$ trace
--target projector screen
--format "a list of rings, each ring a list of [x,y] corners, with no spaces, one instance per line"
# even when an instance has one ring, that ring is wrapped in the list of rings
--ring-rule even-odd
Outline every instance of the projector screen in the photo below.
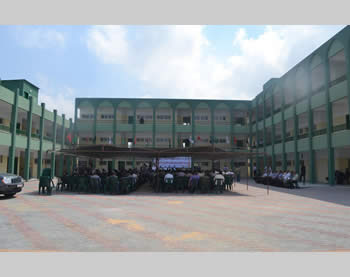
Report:
[[[159,167],[162,168],[191,168],[191,157],[175,157],[173,158],[160,158],[159,161]],[[155,163],[155,160],[154,161]]]

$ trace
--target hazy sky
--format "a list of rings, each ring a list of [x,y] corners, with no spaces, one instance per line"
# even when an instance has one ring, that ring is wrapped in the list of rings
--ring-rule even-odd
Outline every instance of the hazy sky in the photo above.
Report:
[[[75,97],[142,97],[175,98],[238,99],[251,99],[261,91],[264,83],[274,76],[278,78],[345,26],[312,26],[185,26],[161,26],[0,26],[0,79],[26,79],[40,88],[39,101],[46,103],[48,109],[55,109],[73,118]]]

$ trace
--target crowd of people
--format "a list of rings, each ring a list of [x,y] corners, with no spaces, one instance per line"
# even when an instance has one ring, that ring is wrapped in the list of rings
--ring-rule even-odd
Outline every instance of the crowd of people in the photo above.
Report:
[[[168,192],[173,190],[171,189],[177,189],[177,188],[175,183],[184,176],[185,182],[181,188],[183,191],[187,190],[191,193],[198,191],[210,191],[214,190],[217,183],[217,180],[221,180],[219,189],[221,193],[224,189],[225,181],[225,176],[231,176],[230,180],[234,181],[239,181],[240,177],[240,172],[238,168],[235,173],[227,168],[223,170],[213,170],[211,171],[207,170],[203,171],[199,168],[195,168],[194,170],[184,169],[172,169],[162,169],[158,171],[155,175],[152,185],[155,191],[160,192]],[[169,186],[166,184],[174,184],[173,186]],[[203,186],[205,189],[203,190]]]
[[[198,166],[193,169],[177,168],[158,168],[153,164],[145,164],[137,169],[112,169],[108,170],[104,169],[94,169],[91,167],[79,167],[74,169],[71,176],[84,176],[92,179],[96,178],[101,187],[101,191],[102,191],[104,180],[111,176],[115,176],[120,180],[124,178],[132,178],[134,183],[139,187],[141,184],[150,183],[154,190],[158,192],[162,192],[171,191],[164,185],[167,183],[173,183],[177,177],[186,177],[186,183],[183,190],[187,190],[192,193],[199,190],[201,184],[208,184],[208,190],[212,190],[215,186],[216,180],[223,180],[219,183],[225,183],[225,176],[231,176],[231,179],[237,182],[240,182],[240,168],[236,168],[233,172],[226,167],[222,170],[213,170],[211,171],[207,170],[203,171]],[[68,176],[66,172],[63,177]]]
[[[258,183],[266,185],[278,186],[285,187],[293,189],[294,188],[300,188],[298,181],[300,177],[299,178],[299,174],[293,171],[283,171],[281,170],[277,172],[273,172],[270,166],[270,168],[265,167],[264,172],[261,176],[254,176],[254,179],[256,183]],[[305,177],[303,181],[305,184]]]

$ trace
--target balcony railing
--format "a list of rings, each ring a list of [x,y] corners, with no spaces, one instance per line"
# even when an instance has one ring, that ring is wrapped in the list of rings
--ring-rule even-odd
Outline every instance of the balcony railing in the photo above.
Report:
[[[53,138],[49,136],[44,135],[44,137],[43,135],[44,140],[52,141]]]
[[[0,124],[0,130],[1,130],[5,131],[10,132],[10,127],[6,125]]]
[[[40,135],[35,133],[33,133],[32,132],[31,137],[40,139]]]
[[[298,137],[298,139],[303,139],[308,137],[308,133],[302,133],[304,134],[299,134]]]
[[[278,138],[274,140],[276,141],[273,143],[278,144],[282,142],[282,138]]]
[[[26,130],[22,130],[18,129],[17,128],[16,133],[23,136],[26,136],[27,131]]]
[[[322,135],[327,133],[327,129],[321,129],[317,130],[314,130],[313,132],[313,136],[315,136]]]
[[[286,137],[285,140],[285,142],[288,142],[294,140],[294,137],[292,136],[288,137]]]
[[[349,124],[345,123],[340,125],[334,126],[333,127],[333,132],[337,132],[338,131],[350,129],[349,126]]]

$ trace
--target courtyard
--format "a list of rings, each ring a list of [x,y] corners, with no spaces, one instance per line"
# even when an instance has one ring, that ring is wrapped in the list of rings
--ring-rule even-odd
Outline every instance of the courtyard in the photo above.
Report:
[[[69,251],[133,251],[254,251],[350,251],[350,186],[307,185],[298,190],[271,187],[268,195],[265,186],[250,183],[248,189],[245,179],[230,190],[222,194],[154,193],[146,187],[128,195],[82,194],[54,191],[51,196],[38,195],[38,185],[36,181],[27,182],[23,191],[13,198],[0,197],[0,251],[17,251],[21,252],[32,251],[56,252]]]

